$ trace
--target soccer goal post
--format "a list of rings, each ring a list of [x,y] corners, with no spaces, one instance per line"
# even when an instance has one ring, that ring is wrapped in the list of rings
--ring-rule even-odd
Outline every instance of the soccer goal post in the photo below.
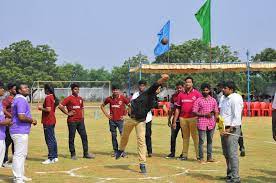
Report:
[[[99,107],[99,104],[103,102],[105,98],[111,95],[111,81],[34,81],[31,87],[31,99],[30,97],[31,104],[33,107],[33,103],[41,103],[44,101],[45,95],[44,89],[44,85],[47,84],[51,85],[55,90],[55,94],[58,99],[61,100],[71,95],[71,90],[70,85],[73,83],[78,84],[80,88],[79,97],[80,95],[83,99],[85,104],[85,107]]]

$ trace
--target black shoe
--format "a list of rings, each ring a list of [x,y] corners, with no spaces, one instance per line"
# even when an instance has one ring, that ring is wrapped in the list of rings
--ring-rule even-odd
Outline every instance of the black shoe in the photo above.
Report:
[[[71,155],[71,159],[73,160],[77,160],[77,159],[76,155]]]
[[[227,179],[226,182],[227,183],[241,183],[241,181],[240,180],[236,180],[236,181],[231,179]]]
[[[230,176],[226,176],[224,177],[220,177],[220,179],[227,181],[227,180],[231,180],[231,177]]]
[[[171,153],[164,158],[168,159],[175,158],[175,154],[173,153]]]
[[[94,159],[95,157],[95,155],[90,153],[88,153],[84,155],[83,158],[90,159]]]
[[[243,157],[245,156],[245,150],[243,150],[240,152],[240,156]]]
[[[227,181],[231,181],[232,177],[231,179],[231,176],[227,176],[223,178]]]
[[[124,151],[118,150],[115,155],[115,158],[116,160],[122,157],[124,153]]]
[[[144,174],[147,173],[146,170],[146,165],[144,164],[140,164],[140,169],[141,171],[139,172]]]
[[[152,153],[150,153],[149,152],[148,157],[152,157]]]
[[[185,156],[183,156],[179,158],[181,161],[185,161],[189,159]]]

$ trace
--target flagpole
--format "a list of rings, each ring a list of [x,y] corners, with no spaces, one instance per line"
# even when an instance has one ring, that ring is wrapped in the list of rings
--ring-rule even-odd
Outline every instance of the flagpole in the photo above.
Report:
[[[168,53],[167,60],[169,64],[170,62],[169,51],[166,53]]]
[[[211,46],[211,42],[210,40],[209,49],[209,58],[210,64],[210,68],[211,70],[212,57]]]
[[[211,1],[210,4],[210,43],[209,47],[210,45],[209,49],[210,61],[210,68],[211,70],[212,62],[212,49],[211,45],[212,47],[211,40],[211,29],[212,31],[211,26]],[[211,74],[211,80],[213,80],[213,74]]]

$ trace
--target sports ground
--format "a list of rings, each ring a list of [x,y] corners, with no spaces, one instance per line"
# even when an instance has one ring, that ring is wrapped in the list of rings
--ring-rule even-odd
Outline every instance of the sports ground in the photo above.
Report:
[[[112,148],[108,122],[99,111],[97,108],[87,108],[85,111],[85,120],[89,143],[89,150],[96,155],[96,159],[92,160],[82,159],[82,147],[80,139],[77,134],[75,144],[78,157],[77,161],[71,160],[68,148],[68,132],[66,122],[66,117],[58,110],[56,114],[57,119],[56,134],[58,143],[59,163],[48,165],[42,165],[41,162],[47,158],[47,148],[45,143],[42,125],[40,124],[32,128],[29,140],[29,148],[28,159],[25,166],[26,176],[31,177],[33,182],[47,183],[51,182],[56,183],[65,182],[69,183],[92,182],[128,182],[126,183],[135,182],[203,182],[226,182],[222,179],[226,174],[226,167],[222,153],[220,141],[219,132],[215,132],[213,147],[214,159],[218,162],[203,164],[199,164],[194,158],[194,149],[191,141],[188,161],[181,161],[174,159],[169,160],[164,158],[169,152],[170,144],[170,129],[167,125],[167,117],[162,117],[154,118],[152,127],[153,157],[147,159],[148,173],[144,175],[139,174],[138,160],[136,153],[136,146],[135,129],[132,133],[127,149],[128,157],[116,160],[111,155]],[[252,118],[243,118],[243,129],[245,140],[246,156],[240,158],[240,174],[242,182],[258,183],[261,182],[276,182],[276,143],[273,141],[271,133],[271,117],[254,117]],[[0,168],[0,182],[11,182],[11,178],[12,174],[11,169],[6,169]],[[177,156],[181,153],[182,147],[180,133],[177,140]],[[39,111],[33,109],[33,116],[39,120],[41,115]],[[100,116],[94,115],[98,112]]]

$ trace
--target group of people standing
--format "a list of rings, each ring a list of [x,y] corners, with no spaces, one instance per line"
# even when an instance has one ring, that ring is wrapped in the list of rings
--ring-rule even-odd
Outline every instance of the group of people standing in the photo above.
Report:
[[[215,162],[212,151],[212,146],[213,136],[215,131],[216,123],[219,119],[219,115],[224,119],[225,130],[221,134],[221,140],[223,152],[226,160],[227,168],[226,182],[240,182],[238,158],[238,149],[239,139],[242,139],[241,127],[243,104],[242,97],[236,91],[236,87],[234,81],[228,81],[221,84],[221,89],[222,95],[217,99],[213,97],[211,85],[207,83],[203,83],[200,88],[201,93],[192,86],[194,82],[192,77],[188,77],[176,84],[176,91],[171,98],[171,104],[168,117],[168,126],[171,127],[171,153],[165,158],[175,158],[176,140],[178,134],[181,129],[183,141],[182,153],[179,157],[180,160],[188,160],[188,154],[190,135],[193,139],[195,151],[195,158],[201,163],[205,163],[203,145],[207,136],[207,162]],[[146,173],[146,153],[150,158],[152,155],[151,132],[152,118],[151,109],[158,107],[158,103],[157,96],[160,92],[163,83],[169,79],[169,76],[165,74],[160,79],[146,90],[146,81],[139,81],[138,86],[139,91],[134,94],[130,100],[120,94],[119,87],[112,86],[112,96],[108,97],[102,105],[101,109],[109,120],[111,134],[112,134],[113,154],[117,160],[126,155],[125,151],[129,135],[135,126],[137,139],[138,153],[141,173]],[[121,143],[119,147],[116,137],[116,127],[118,127],[121,137]],[[110,103],[110,113],[107,112],[104,107]],[[243,143],[242,142],[242,155],[245,156]]]
[[[182,152],[178,159],[186,161],[188,158],[188,154],[190,135],[193,139],[195,151],[195,158],[201,163],[205,163],[203,145],[207,136],[207,162],[214,162],[212,151],[212,142],[216,124],[219,119],[219,114],[224,121],[225,128],[221,135],[222,150],[227,164],[227,171],[226,182],[240,182],[239,171],[238,148],[239,141],[242,137],[241,131],[243,102],[242,98],[236,91],[236,87],[233,81],[224,82],[221,89],[223,95],[217,100],[212,96],[211,87],[208,83],[203,83],[200,88],[201,93],[193,87],[193,77],[188,77],[176,84],[176,92],[172,95],[170,109],[168,112],[168,125],[171,129],[171,143],[170,154],[165,158],[175,158],[176,144],[177,134],[181,131],[183,142]],[[118,159],[127,155],[125,151],[131,132],[135,128],[136,134],[139,163],[141,173],[146,173],[146,156],[151,157],[153,152],[151,143],[152,109],[158,107],[158,100],[157,95],[160,93],[162,86],[169,78],[168,74],[163,74],[160,79],[155,82],[148,88],[146,81],[139,81],[138,86],[138,91],[129,99],[122,95],[118,86],[112,85],[112,96],[106,98],[101,107],[102,111],[108,119],[111,135],[113,149],[112,156]],[[13,157],[11,166],[14,177],[14,182],[21,183],[31,179],[24,176],[24,166],[28,151],[28,141],[31,125],[37,125],[37,120],[33,119],[31,114],[31,110],[26,97],[29,95],[29,89],[27,85],[23,83],[16,85],[11,83],[7,85],[9,95],[0,104],[0,163],[3,162],[3,166],[9,166],[8,153],[9,146],[12,144],[12,149]],[[38,105],[37,109],[42,111],[42,122],[44,130],[45,141],[48,148],[48,159],[42,162],[44,164],[50,164],[58,162],[58,148],[55,136],[55,127],[56,121],[55,114],[57,106],[67,117],[67,123],[69,134],[69,149],[72,161],[77,159],[74,143],[76,131],[80,134],[83,147],[83,158],[92,159],[96,156],[89,152],[88,141],[84,120],[84,107],[83,100],[79,95],[79,86],[74,83],[71,86],[72,94],[60,102],[55,95],[54,88],[47,84],[43,87],[46,95],[43,105]],[[4,84],[0,81],[0,96],[3,96],[5,92]],[[117,140],[117,127],[121,136],[120,145]],[[106,112],[105,105],[110,104],[110,112]]]
[[[31,114],[31,109],[27,99],[30,92],[28,85],[21,83],[16,85],[16,84],[9,83],[7,87],[10,95],[5,98],[0,104],[0,164],[4,167],[11,167],[13,174],[13,182],[17,183],[21,183],[32,180],[24,175],[24,168],[25,162],[28,152],[28,142],[31,125],[36,126],[38,121],[34,119]],[[58,149],[55,134],[55,126],[56,122],[55,111],[57,106],[67,117],[67,123],[69,134],[69,148],[71,155],[71,159],[76,160],[77,158],[74,144],[75,134],[77,130],[80,135],[82,140],[83,150],[83,158],[91,159],[96,157],[88,151],[88,140],[84,122],[84,111],[83,100],[79,95],[79,85],[72,83],[71,88],[72,94],[66,98],[61,102],[56,98],[53,87],[47,84],[43,87],[46,95],[43,105],[38,105],[37,109],[43,112],[41,121],[43,125],[45,141],[48,148],[48,159],[42,162],[42,164],[50,164],[58,162]],[[13,153],[12,161],[8,161],[8,151],[10,144],[14,144],[12,149]],[[5,85],[0,81],[0,97],[5,94]]]

